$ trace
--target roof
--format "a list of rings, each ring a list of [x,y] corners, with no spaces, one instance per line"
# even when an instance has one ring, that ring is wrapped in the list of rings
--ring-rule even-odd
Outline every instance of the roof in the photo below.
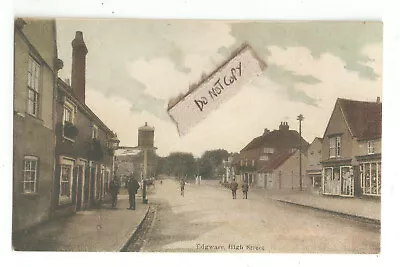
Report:
[[[352,136],[357,138],[364,139],[377,138],[381,137],[382,133],[382,102],[374,102],[358,101],[346,99],[338,98],[337,102],[338,102],[340,106]]]
[[[95,113],[84,103],[80,102],[71,87],[65,82],[62,79],[58,78],[57,82],[59,86],[57,87],[64,91],[64,93],[68,94],[68,98],[74,102],[77,106],[81,108],[89,118],[93,120],[97,123],[99,127],[110,135],[114,136],[115,134]]]
[[[297,152],[295,150],[295,152],[288,153],[290,152],[285,152],[278,154],[271,159],[267,161],[268,162],[257,171],[259,172],[271,171],[277,168],[281,165],[294,154]]]
[[[274,130],[263,135],[262,135],[255,138],[247,145],[240,152],[256,148],[263,146],[268,146],[274,148],[286,147],[287,148],[298,147],[299,141],[301,139],[303,144],[302,144],[305,149],[308,145],[308,142],[301,137],[297,131],[293,130]]]

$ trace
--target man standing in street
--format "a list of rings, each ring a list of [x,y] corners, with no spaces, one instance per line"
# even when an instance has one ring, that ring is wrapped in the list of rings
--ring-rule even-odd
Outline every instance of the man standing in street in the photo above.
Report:
[[[128,190],[130,207],[127,209],[134,210],[135,210],[136,206],[135,199],[135,195],[140,187],[139,184],[132,174],[129,178],[127,186],[128,186]]]
[[[117,202],[119,191],[120,186],[118,180],[117,176],[114,176],[114,177],[110,185],[110,193],[112,197],[112,208],[116,208]]]
[[[184,196],[184,190],[185,184],[185,180],[182,178],[180,182],[180,185],[181,195]]]
[[[231,184],[232,195],[233,199],[236,199],[236,193],[238,186],[238,184],[235,180],[234,178]]]
[[[248,190],[249,188],[247,181],[245,181],[242,186],[243,198],[243,199],[247,199]]]

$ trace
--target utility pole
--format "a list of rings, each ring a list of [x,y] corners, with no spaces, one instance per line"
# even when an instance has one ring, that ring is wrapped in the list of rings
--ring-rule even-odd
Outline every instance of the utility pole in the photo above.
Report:
[[[300,191],[304,190],[302,188],[302,131],[301,124],[304,119],[304,117],[301,113],[297,118],[298,121],[299,119],[299,136],[300,134],[299,143],[300,141],[299,150],[299,168],[300,186]]]

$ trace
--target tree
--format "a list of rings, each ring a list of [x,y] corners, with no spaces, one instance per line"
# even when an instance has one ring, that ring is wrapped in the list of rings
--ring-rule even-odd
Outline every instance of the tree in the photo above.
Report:
[[[215,150],[205,151],[202,156],[199,160],[199,174],[206,179],[218,179],[224,172],[223,165],[223,161],[227,159],[229,154],[226,150],[222,149],[217,149]]]
[[[192,153],[180,152],[174,152],[164,158],[159,158],[157,162],[157,174],[163,173],[162,174],[170,175],[178,177],[193,177],[196,172],[196,168],[195,159]]]

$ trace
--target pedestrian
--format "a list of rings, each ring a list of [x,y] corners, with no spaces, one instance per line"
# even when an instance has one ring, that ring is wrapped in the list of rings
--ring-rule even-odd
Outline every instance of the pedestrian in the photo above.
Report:
[[[135,210],[136,206],[135,205],[135,195],[140,187],[138,182],[134,177],[132,174],[129,178],[127,185],[128,189],[129,199],[130,206],[126,209]]]
[[[185,180],[183,179],[181,179],[180,183],[180,187],[181,195],[184,196],[184,194]]]
[[[117,176],[114,176],[114,177],[110,184],[110,193],[112,197],[112,208],[116,208],[118,197],[120,187],[119,182]]]
[[[242,186],[243,198],[243,199],[247,199],[247,196],[249,187],[247,182],[244,182]]]
[[[233,200],[234,199],[236,199],[236,193],[238,186],[238,184],[235,180],[234,178],[233,180],[230,187],[231,187],[232,193]]]

